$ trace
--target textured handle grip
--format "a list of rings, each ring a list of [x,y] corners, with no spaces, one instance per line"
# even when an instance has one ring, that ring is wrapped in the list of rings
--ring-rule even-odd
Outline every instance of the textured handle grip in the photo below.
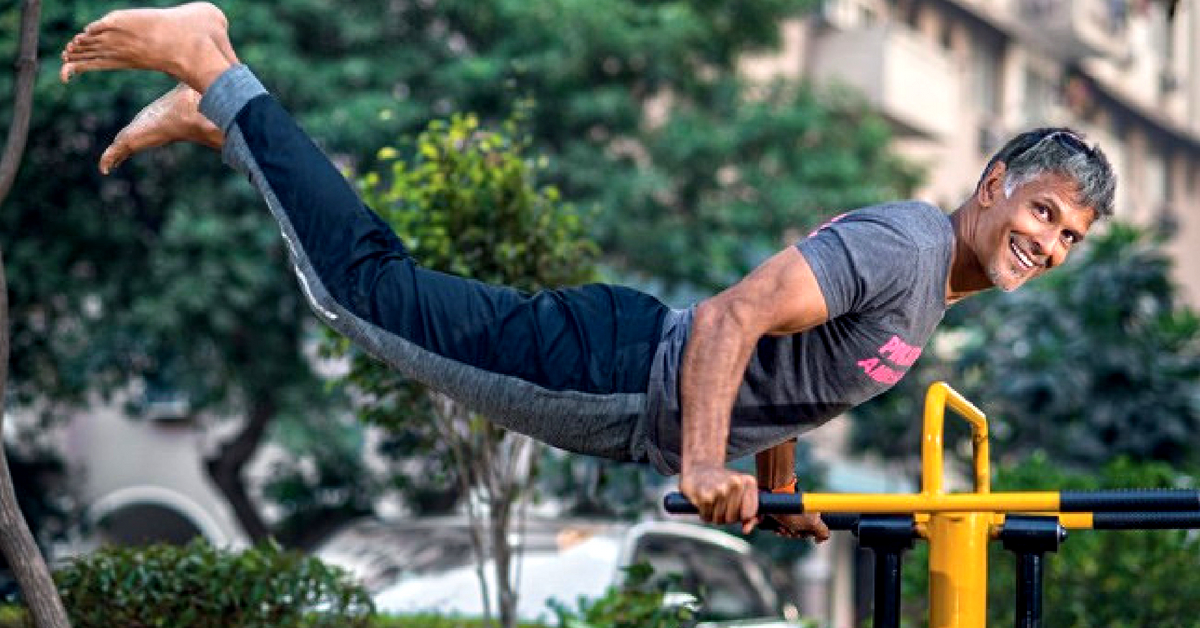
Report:
[[[1093,529],[1100,530],[1145,530],[1168,529],[1200,529],[1200,512],[1098,512],[1093,515]]]
[[[804,512],[802,494],[778,494],[766,492],[759,492],[759,509],[758,514],[762,515],[771,514],[800,514]],[[674,492],[666,495],[663,504],[666,511],[673,514],[695,514],[699,511],[682,493]]]
[[[1077,491],[1061,491],[1060,496],[1060,507],[1062,512],[1125,512],[1200,511],[1200,491],[1185,489],[1127,489],[1123,490]]]
[[[765,492],[759,492],[760,507],[758,515],[776,514],[803,514],[802,494],[776,494]],[[674,492],[665,495],[663,503],[664,508],[668,513],[677,514],[697,514],[697,509],[682,493]],[[860,514],[825,514],[821,516],[824,523],[832,530],[854,530],[859,522]],[[773,530],[774,524],[767,520],[760,527],[766,530]]]

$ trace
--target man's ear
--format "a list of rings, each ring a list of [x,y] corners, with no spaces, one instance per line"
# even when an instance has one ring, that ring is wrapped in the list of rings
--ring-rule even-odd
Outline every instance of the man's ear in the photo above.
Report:
[[[978,204],[982,207],[989,207],[998,201],[1004,194],[1004,176],[1006,172],[1006,164],[998,160],[982,180],[976,193]]]

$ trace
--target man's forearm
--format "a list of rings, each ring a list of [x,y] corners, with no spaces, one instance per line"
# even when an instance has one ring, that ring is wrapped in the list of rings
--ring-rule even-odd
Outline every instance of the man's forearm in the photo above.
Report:
[[[774,490],[788,485],[795,477],[795,452],[796,440],[794,438],[756,454],[756,475],[758,479],[759,488],[765,490]]]
[[[686,474],[695,465],[724,465],[731,409],[757,336],[749,330],[733,308],[713,305],[707,302],[699,307],[690,340],[684,354],[681,376],[682,418],[682,471]]]

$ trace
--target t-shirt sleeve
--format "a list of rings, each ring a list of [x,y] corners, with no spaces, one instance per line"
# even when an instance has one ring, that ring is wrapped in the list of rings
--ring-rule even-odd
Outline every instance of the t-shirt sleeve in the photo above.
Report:
[[[847,214],[825,224],[796,245],[812,269],[825,299],[830,319],[849,313],[868,313],[882,308],[895,301],[911,290],[920,261],[919,246],[893,222],[876,217]]]

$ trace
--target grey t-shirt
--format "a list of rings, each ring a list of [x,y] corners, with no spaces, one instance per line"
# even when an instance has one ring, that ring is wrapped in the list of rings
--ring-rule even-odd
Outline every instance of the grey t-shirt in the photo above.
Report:
[[[752,355],[733,407],[727,455],[731,459],[761,451],[800,434],[877,395],[894,385],[916,360],[946,310],[946,285],[954,240],[950,219],[938,208],[922,202],[905,201],[869,207],[846,213],[826,223],[796,245],[812,268],[828,307],[829,321],[815,328],[792,336],[763,336]],[[679,382],[681,359],[693,318],[690,310],[674,311],[667,319],[652,368],[645,431],[644,456],[663,474],[679,472],[681,444]]]

